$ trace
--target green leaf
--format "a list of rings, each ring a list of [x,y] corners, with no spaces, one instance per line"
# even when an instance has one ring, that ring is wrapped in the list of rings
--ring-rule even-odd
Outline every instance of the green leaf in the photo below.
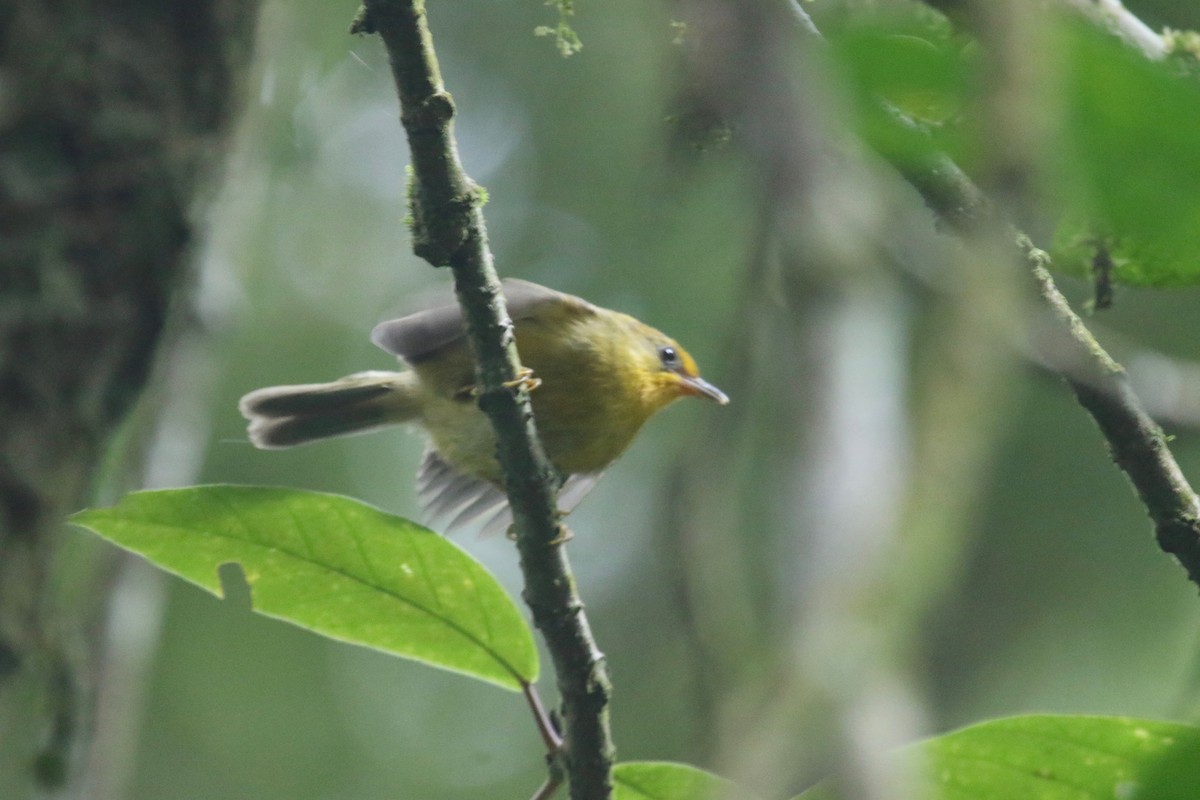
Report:
[[[944,30],[928,23],[928,18],[896,19],[882,18],[877,25],[854,26],[831,35],[832,52],[842,70],[849,98],[853,101],[858,133],[877,151],[893,162],[919,165],[939,150],[961,159],[967,156],[968,139],[961,129],[961,118],[971,99],[971,83],[979,68],[969,51]],[[889,107],[896,108],[916,125],[898,124]]]
[[[1105,252],[1111,265],[1110,282],[1134,286],[1173,287],[1189,286],[1198,282],[1197,270],[1200,266],[1200,252],[1182,249],[1168,241],[1161,243],[1155,240],[1106,233],[1095,224],[1081,219],[1077,212],[1066,214],[1057,227],[1050,249],[1054,270],[1088,280],[1094,279],[1094,265],[1099,254]],[[1200,238],[1195,245],[1200,247]]]
[[[1104,244],[1114,261],[1113,280],[1142,286],[1182,286],[1200,283],[1200,168],[1200,83],[1171,63],[1153,63],[1089,26],[1069,31],[1062,50],[1070,54],[1071,67],[1061,91],[1066,120],[1063,143],[1052,155],[1063,173],[1058,182],[1069,194],[1069,213],[1057,232],[1052,253],[1057,268],[1076,274],[1088,274],[1096,240]]]
[[[897,755],[915,767],[915,783],[906,794],[928,800],[1192,800],[1200,796],[1200,728],[1174,723],[1116,717],[1034,715],[990,721],[966,728],[900,750]],[[839,790],[836,780],[828,780],[803,793],[795,800],[847,800],[851,796]]]
[[[491,575],[453,542],[412,522],[342,496],[280,488],[218,485],[128,494],[113,508],[84,510],[70,520],[221,597],[220,566],[231,563],[241,565],[256,610],[335,639],[369,647],[464,674],[516,690],[536,679],[538,666],[533,636],[520,611]]]
[[[748,795],[743,791],[735,791],[736,786],[731,782],[689,765],[669,762],[629,762],[616,765],[613,771],[614,791],[612,800],[723,800],[735,797],[745,799]]]

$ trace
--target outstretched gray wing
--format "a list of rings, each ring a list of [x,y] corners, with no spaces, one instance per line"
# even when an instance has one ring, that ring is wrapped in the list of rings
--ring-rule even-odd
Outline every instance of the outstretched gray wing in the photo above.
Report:
[[[460,307],[454,303],[428,309],[394,320],[381,323],[375,327],[371,335],[371,341],[384,350],[413,363],[418,362],[465,335],[465,326]],[[501,281],[510,317],[515,321],[530,317],[548,303],[567,302],[581,309],[594,309],[591,305],[582,299],[526,281],[511,278]]]

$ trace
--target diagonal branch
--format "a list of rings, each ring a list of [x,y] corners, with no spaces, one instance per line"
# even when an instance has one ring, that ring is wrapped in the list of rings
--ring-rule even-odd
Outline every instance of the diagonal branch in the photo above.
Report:
[[[1056,348],[1065,349],[1073,369],[1061,372],[1079,402],[1100,428],[1114,460],[1131,483],[1153,523],[1159,548],[1177,558],[1193,583],[1200,587],[1200,498],[1187,481],[1170,450],[1161,428],[1154,422],[1131,387],[1124,369],[1104,350],[1058,290],[1047,268],[1050,257],[1034,246],[1029,238],[1011,229],[981,189],[949,157],[931,150],[920,163],[900,160],[893,164],[923,198],[928,206],[953,232],[966,237],[987,228],[1009,230],[1014,256],[1031,268],[1039,293],[1057,323]],[[898,110],[888,109],[896,126],[917,127]],[[962,9],[963,3],[943,1],[928,4],[950,11]],[[806,14],[793,2],[796,14]],[[1065,363],[1059,358],[1049,363]]]
[[[603,657],[595,644],[562,542],[566,539],[555,506],[558,478],[538,439],[511,327],[487,240],[480,191],[461,167],[453,131],[454,105],[442,82],[422,0],[367,0],[351,27],[351,33],[378,33],[387,49],[412,157],[412,174],[409,192],[415,252],[435,266],[448,266],[453,270],[457,294],[467,322],[469,340],[476,357],[480,405],[496,430],[499,457],[516,526],[516,541],[525,583],[524,597],[547,643],[554,665],[563,707],[565,742],[564,759],[572,800],[601,800],[610,797],[613,753],[608,717],[610,686]]]
[[[1026,242],[1023,246],[1040,294],[1060,324],[1057,344],[1067,350],[1080,370],[1064,376],[1079,402],[1091,415],[1107,441],[1114,461],[1126,473],[1153,522],[1159,547],[1177,558],[1193,583],[1200,585],[1200,500],[1187,481],[1169,449],[1163,431],[1151,418],[1132,389],[1124,369],[1103,350],[1057,288],[1047,268],[1049,258]]]
[[[1193,583],[1200,587],[1200,499],[1187,481],[1167,445],[1161,428],[1153,421],[1129,383],[1125,370],[1104,350],[1058,290],[1047,268],[1050,258],[1022,235],[1013,235],[1017,251],[1032,270],[1041,299],[1046,303],[1058,324],[1051,346],[1068,354],[1066,360],[1057,357],[1049,363],[1071,363],[1071,370],[1060,371],[1078,400],[1100,428],[1116,464],[1125,472],[1152,520],[1160,548],[1178,559]],[[917,189],[928,205],[953,231],[965,233],[987,223],[995,212],[977,186],[948,157],[932,155],[925,169],[914,169],[911,164],[898,165],[907,180]]]

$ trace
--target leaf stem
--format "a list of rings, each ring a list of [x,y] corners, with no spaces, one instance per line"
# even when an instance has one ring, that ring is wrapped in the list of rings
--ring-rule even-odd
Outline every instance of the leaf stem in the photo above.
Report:
[[[527,682],[522,682],[522,689],[549,756],[556,757],[563,745],[561,736],[546,711],[535,686]]]
[[[552,774],[533,795],[531,800],[548,800],[555,795],[562,784],[561,774],[557,775]]]

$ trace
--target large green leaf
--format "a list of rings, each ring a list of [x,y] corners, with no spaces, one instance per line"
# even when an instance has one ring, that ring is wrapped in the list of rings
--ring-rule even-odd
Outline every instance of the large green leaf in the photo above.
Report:
[[[412,522],[342,496],[270,487],[201,486],[184,489],[132,493],[111,508],[85,510],[73,516],[72,521],[217,595],[223,594],[217,568],[229,563],[239,564],[252,591],[253,604],[260,613],[293,623],[338,640],[363,645],[515,689],[536,679],[538,661],[531,631],[513,601],[485,569],[451,541]]]
[[[690,765],[668,762],[629,762],[618,764],[613,771],[614,791],[612,800],[727,800],[737,798],[744,800],[747,796],[743,791],[735,791],[735,784]]]
[[[853,109],[857,131],[867,143],[894,163],[921,166],[935,153],[944,150],[956,158],[970,160],[969,138],[960,126],[972,93],[972,85],[979,68],[976,58],[941,20],[940,26],[930,14],[907,16],[881,14],[874,24],[864,24],[833,31],[830,36],[831,51]],[[899,124],[893,111],[899,111],[916,125]]]
[[[1093,25],[1068,17],[1048,15],[1039,20],[1045,36],[1029,58],[1044,74],[1046,91],[1027,99],[1030,106],[1011,110],[1052,135],[1037,171],[1048,177],[1037,187],[1060,220],[1050,248],[1056,269],[1088,277],[1099,246],[1111,258],[1111,281],[1134,285],[1168,287],[1200,284],[1200,123],[1200,68],[1178,61],[1152,62]],[[989,84],[976,48],[919,14],[908,15],[877,14],[871,22],[833,31],[829,42],[860,137],[901,169],[934,170],[934,153],[946,153],[971,175],[997,145],[978,104],[980,88]],[[902,124],[889,109],[897,109],[917,125]]]
[[[1174,723],[1114,717],[1034,715],[985,722],[902,749],[897,755],[913,764],[915,783],[905,795],[924,800],[1193,800],[1200,797],[1200,728]],[[795,800],[851,800],[833,779],[803,793]]]
[[[1096,263],[1103,263],[1101,254],[1107,257],[1110,282],[1134,286],[1179,287],[1200,283],[1200,234],[1196,237],[1195,251],[1171,241],[1113,233],[1105,223],[1097,222],[1099,216],[1085,217],[1075,208],[1064,214],[1058,224],[1050,247],[1054,269],[1088,280],[1096,279]]]
[[[1065,109],[1064,146],[1054,154],[1063,170],[1061,186],[1072,193],[1066,199],[1069,211],[1055,236],[1053,253],[1057,268],[1080,274],[1089,273],[1097,244],[1102,244],[1113,260],[1112,280],[1133,285],[1178,286],[1200,283],[1200,93],[1200,82],[1177,64],[1151,62],[1102,33],[1085,26],[1070,32],[1061,50],[1070,55],[1070,66],[1061,93]]]

